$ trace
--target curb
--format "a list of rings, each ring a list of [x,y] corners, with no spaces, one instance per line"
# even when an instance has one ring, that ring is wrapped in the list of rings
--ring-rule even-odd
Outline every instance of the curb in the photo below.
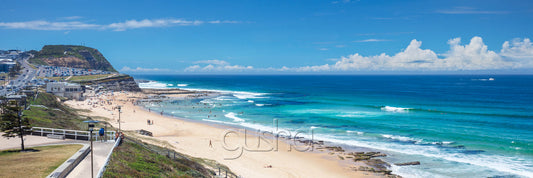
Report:
[[[83,146],[81,149],[68,159],[56,169],[49,175],[48,174],[47,178],[63,178],[67,176],[90,152],[90,146],[87,144],[82,144]],[[75,143],[78,144],[80,143]]]

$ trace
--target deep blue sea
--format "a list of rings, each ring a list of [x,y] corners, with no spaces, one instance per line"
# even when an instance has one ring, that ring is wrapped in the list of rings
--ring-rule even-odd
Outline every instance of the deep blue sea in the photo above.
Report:
[[[170,100],[160,103],[146,104],[153,110],[160,111],[177,116],[195,120],[263,130],[272,129],[272,120],[277,118],[280,128],[288,130],[313,129],[315,140],[323,140],[334,144],[372,148],[386,152],[389,156],[384,159],[391,163],[411,161],[421,161],[421,166],[392,166],[393,173],[409,177],[477,177],[506,176],[533,177],[533,76],[508,75],[484,76],[471,75],[389,76],[255,76],[201,75],[197,76],[143,75],[134,78],[150,80],[151,82],[139,84],[144,88],[176,88],[217,91],[223,93],[217,96],[192,100]],[[195,103],[203,103],[210,106],[209,109],[193,108]]]

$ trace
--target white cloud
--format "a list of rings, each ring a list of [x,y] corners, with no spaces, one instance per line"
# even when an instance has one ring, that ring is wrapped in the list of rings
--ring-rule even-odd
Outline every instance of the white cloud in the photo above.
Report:
[[[326,51],[330,49],[327,48],[319,48],[320,51]]]
[[[198,70],[202,68],[201,67],[200,65],[192,65],[194,66],[190,66],[184,69],[185,72],[193,72]]]
[[[223,72],[234,71],[232,72],[239,71],[250,71],[254,69],[254,67],[252,66],[231,65],[227,62],[222,60],[201,60],[203,61],[199,61],[193,62],[197,65],[193,65],[188,67],[183,70],[186,72]],[[205,66],[198,65],[199,64],[209,64]]]
[[[336,63],[331,65],[327,64],[312,66],[307,66],[291,68],[292,71],[305,72],[328,71],[418,71],[422,70],[427,71],[431,71],[490,70],[525,68],[533,68],[533,46],[530,40],[526,38],[522,41],[516,39],[511,42],[505,41],[499,54],[488,49],[487,45],[485,45],[481,37],[473,37],[469,44],[461,45],[461,38],[455,38],[448,41],[450,48],[447,52],[443,54],[444,58],[439,58],[435,52],[429,49],[421,49],[422,42],[415,39],[410,42],[406,49],[392,56],[383,53],[375,56],[363,56],[358,53],[341,58]]]
[[[533,47],[532,43],[529,38],[525,38],[522,42],[520,39],[515,39],[510,42],[508,41],[504,42],[500,53],[502,57],[506,60],[511,61],[514,63],[519,64],[515,67],[520,68],[525,67],[525,68],[533,66]]]
[[[66,17],[62,17],[58,19],[67,20],[74,20],[84,18],[80,16],[68,16]]]
[[[151,68],[143,68],[139,67],[135,68],[131,68],[127,66],[125,66],[119,71],[126,72],[169,72],[173,71],[169,69]]]
[[[36,21],[14,22],[0,22],[0,27],[11,29],[19,29],[42,30],[84,30],[91,29],[106,30],[108,29],[116,31],[122,31],[130,29],[156,27],[179,26],[192,26],[204,24],[230,24],[241,23],[238,21],[230,21],[226,20],[222,21],[218,20],[205,22],[206,21],[196,20],[172,19],[145,19],[143,20],[128,20],[123,22],[119,22],[108,24],[94,24],[77,21],[55,22],[46,21],[40,20]],[[65,20],[74,20],[82,17],[75,16],[64,18],[71,18]]]
[[[233,65],[226,61],[220,60],[203,60],[194,62],[194,64],[184,69],[184,72],[349,72],[362,71],[366,72],[373,71],[472,71],[495,70],[533,69],[533,44],[529,38],[506,41],[502,44],[502,49],[498,52],[490,50],[481,37],[474,37],[466,44],[461,44],[461,38],[455,38],[448,40],[449,50],[439,55],[430,49],[423,49],[421,41],[414,39],[409,43],[405,49],[393,55],[389,55],[384,53],[372,56],[364,56],[358,53],[341,57],[337,59],[328,59],[326,64],[306,66],[286,67],[276,68],[272,67],[264,68],[254,68],[253,66]],[[120,71],[141,72],[152,72],[171,71],[167,69],[147,68],[134,68],[125,67]]]
[[[355,42],[380,42],[389,41],[391,40],[383,39],[364,39],[366,40],[362,40],[354,41]]]
[[[508,41],[504,42],[502,46],[501,54],[506,57],[518,59],[529,58],[533,58],[533,47],[532,43],[529,38],[525,38],[522,42],[520,39],[515,39],[510,42]]]
[[[68,22],[59,22],[37,21],[27,21],[25,22],[0,22],[0,27],[11,29],[20,29],[41,30],[70,30],[91,29],[97,29],[101,28],[101,25],[94,24],[90,24],[76,21]]]
[[[204,60],[193,62],[196,64],[207,64],[222,65],[228,65],[229,63],[225,61],[221,60],[216,60],[216,59],[214,60]]]

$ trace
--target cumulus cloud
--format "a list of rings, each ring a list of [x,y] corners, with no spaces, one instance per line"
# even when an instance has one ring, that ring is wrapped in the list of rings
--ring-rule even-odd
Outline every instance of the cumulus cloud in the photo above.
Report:
[[[424,49],[421,41],[414,39],[408,44],[406,48],[395,54],[391,55],[383,53],[378,55],[366,56],[357,53],[335,59],[328,59],[329,63],[317,65],[289,67],[284,66],[280,68],[276,67],[260,68],[254,68],[253,66],[233,65],[226,61],[222,60],[204,60],[193,62],[194,65],[188,66],[183,72],[351,72],[362,71],[366,72],[373,71],[472,71],[495,70],[533,69],[533,44],[529,38],[519,39],[504,42],[499,52],[490,50],[481,37],[472,37],[466,44],[462,44],[461,38],[455,38],[448,40],[449,50],[443,53],[439,54],[430,49]],[[140,72],[154,72],[165,71],[165,69],[152,68],[152,69],[139,67],[134,69],[125,66],[121,71]]]
[[[203,61],[199,61],[193,62],[197,65],[193,65],[188,67],[183,70],[186,72],[227,72],[246,71],[250,71],[254,69],[253,66],[232,65],[231,66],[228,62],[221,60],[201,60]],[[202,66],[197,64],[206,64],[208,65]]]
[[[221,60],[216,60],[216,59],[214,60],[204,60],[193,62],[196,64],[207,64],[222,65],[228,65],[229,63],[225,61]]]
[[[488,49],[487,45],[485,45],[481,37],[473,37],[468,44],[462,45],[460,38],[455,38],[448,41],[450,49],[440,57],[433,51],[429,49],[421,49],[422,42],[415,39],[410,42],[406,49],[392,56],[383,53],[379,55],[371,56],[363,56],[358,53],[340,58],[335,64],[328,64],[312,66],[307,66],[291,68],[292,71],[306,72],[327,71],[420,71],[418,70],[430,71],[491,70],[525,68],[533,68],[533,46],[530,40],[526,38],[525,40],[516,39],[511,42],[507,41],[503,44],[501,52],[497,53]]]
[[[41,20],[35,21],[13,22],[0,22],[0,27],[8,29],[19,29],[42,30],[85,30],[92,29],[105,30],[124,31],[130,29],[156,27],[179,26],[194,26],[204,24],[230,24],[241,23],[238,21],[219,20],[209,21],[194,20],[174,19],[146,19],[142,20],[127,20],[123,22],[117,22],[109,24],[99,24],[87,23],[79,21],[67,21],[53,22]],[[68,19],[64,20],[74,20],[79,16],[73,16]]]

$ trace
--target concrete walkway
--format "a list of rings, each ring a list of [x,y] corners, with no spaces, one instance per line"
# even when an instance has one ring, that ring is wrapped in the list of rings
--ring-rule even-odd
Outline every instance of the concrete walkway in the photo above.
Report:
[[[25,148],[33,147],[36,146],[52,144],[71,143],[72,140],[66,140],[50,139],[46,137],[36,136],[26,135],[25,137],[24,135]],[[10,138],[8,139],[5,137],[0,136],[0,150],[13,149],[20,149],[21,145],[21,141],[19,137]],[[86,143],[88,142],[85,142],[81,141],[81,142]],[[1,132],[0,135],[2,134]]]
[[[95,141],[93,142],[94,150],[94,176],[98,175],[98,172],[102,165],[104,165],[107,155],[111,152],[115,142],[111,141],[105,142]],[[41,146],[53,144],[69,144],[76,143],[87,144],[91,143],[87,141],[77,140],[64,139],[66,140],[51,139],[46,137],[28,135],[24,136],[25,142],[25,147],[28,148],[37,146]],[[90,178],[91,176],[90,172],[91,168],[91,157],[89,153],[71,172],[67,177],[78,178]],[[7,139],[4,137],[0,137],[0,150],[13,149],[20,149],[20,138],[19,137]]]
[[[105,164],[105,158],[106,160],[108,154],[111,152],[115,142],[113,141],[105,142],[95,141],[93,142],[94,152],[94,159],[94,175],[95,177],[98,173],[99,169]],[[91,154],[89,153],[85,158],[85,159],[80,162],[77,167],[75,167],[67,177],[68,178],[91,178],[90,169],[91,171]],[[88,143],[90,142],[85,142]]]

